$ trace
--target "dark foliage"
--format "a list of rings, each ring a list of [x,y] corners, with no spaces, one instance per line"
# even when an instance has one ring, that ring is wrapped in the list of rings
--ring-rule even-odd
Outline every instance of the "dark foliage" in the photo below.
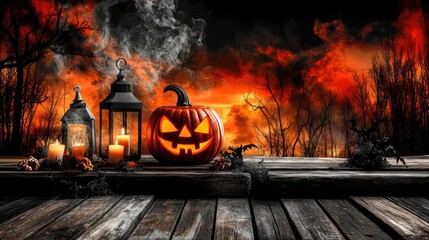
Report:
[[[236,147],[229,146],[229,151],[220,152],[221,157],[215,161],[214,166],[214,170],[225,171],[229,170],[236,172],[243,172],[251,174],[252,184],[252,190],[254,194],[259,194],[263,191],[266,191],[268,184],[268,171],[263,164],[263,160],[256,164],[250,163],[246,163],[243,159],[242,153],[249,149],[253,147],[257,148],[256,144],[247,144],[247,145]]]
[[[346,160],[341,166],[346,167],[354,167],[368,169],[370,170],[390,167],[389,163],[386,158],[389,157],[394,157],[397,163],[400,162],[406,166],[405,160],[401,157],[400,157],[399,153],[393,146],[389,144],[389,139],[385,137],[379,140],[375,140],[373,141],[369,140],[369,135],[373,132],[375,132],[378,125],[380,121],[374,122],[370,128],[368,129],[363,128],[357,129],[355,121],[352,121],[352,125],[351,130],[357,134],[357,145],[356,150],[351,157]]]
[[[52,177],[51,178],[53,182],[56,187],[60,192],[60,196],[64,198],[88,198],[94,196],[103,196],[113,194],[109,184],[107,183],[105,175],[101,172],[96,172],[97,174],[95,179],[90,181],[86,183],[81,183],[76,180],[58,180]]]

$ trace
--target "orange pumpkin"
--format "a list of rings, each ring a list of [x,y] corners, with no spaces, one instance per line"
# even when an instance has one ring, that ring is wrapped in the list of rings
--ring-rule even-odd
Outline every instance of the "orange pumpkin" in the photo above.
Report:
[[[182,87],[175,85],[168,85],[163,92],[174,91],[178,97],[177,106],[165,106],[157,108],[151,115],[147,123],[146,141],[149,152],[159,161],[173,163],[187,163],[191,164],[200,163],[209,163],[219,152],[222,145],[224,131],[222,122],[219,116],[214,109],[204,106],[191,106],[187,92]]]

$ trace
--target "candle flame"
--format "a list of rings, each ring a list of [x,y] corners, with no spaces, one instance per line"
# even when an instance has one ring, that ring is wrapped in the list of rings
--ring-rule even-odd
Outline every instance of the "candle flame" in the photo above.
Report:
[[[57,138],[55,144],[58,145],[59,145],[59,142]]]
[[[118,145],[118,139],[116,137],[116,145]]]
[[[123,127],[121,131],[122,135],[126,134],[125,133],[125,129]]]

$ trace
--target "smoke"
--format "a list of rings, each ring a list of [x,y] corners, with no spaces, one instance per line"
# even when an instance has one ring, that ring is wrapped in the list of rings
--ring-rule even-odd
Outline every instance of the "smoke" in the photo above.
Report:
[[[226,136],[226,141],[228,144],[232,144],[236,145],[241,144],[246,144],[250,143],[254,140],[255,136],[254,131],[252,124],[252,120],[249,116],[248,104],[235,104],[231,106],[231,107],[227,115],[225,125],[224,123],[225,128],[225,132],[226,132],[233,136]]]
[[[205,22],[201,19],[195,19],[188,17],[185,13],[177,11],[178,2],[174,0],[105,0],[96,6],[94,12],[96,24],[101,32],[102,39],[95,54],[101,57],[106,57],[106,48],[112,48],[116,55],[127,57],[131,57],[137,55],[152,67],[143,69],[149,75],[152,81],[156,81],[158,77],[172,69],[180,68],[189,56],[192,48],[197,48],[202,47],[202,41],[204,37]]]

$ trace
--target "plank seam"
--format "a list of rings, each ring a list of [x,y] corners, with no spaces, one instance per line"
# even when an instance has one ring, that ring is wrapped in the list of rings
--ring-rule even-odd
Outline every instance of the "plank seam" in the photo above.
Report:
[[[255,240],[259,240],[259,237],[257,231],[258,231],[257,228],[256,221],[255,217],[254,210],[252,202],[250,198],[248,198],[248,202],[250,210],[251,217],[252,219],[252,227],[253,235]]]
[[[350,196],[346,198],[352,205],[364,215],[373,222],[379,227],[388,235],[393,239],[401,239],[405,240],[406,239],[402,236],[387,224],[366,208],[362,206],[352,198]]]
[[[398,206],[407,211],[411,214],[423,221],[425,222],[429,222],[417,212],[416,212],[412,209],[408,208],[410,207],[405,206],[399,202],[395,201],[396,200],[389,198],[391,197],[385,197],[387,200]]]
[[[285,204],[281,199],[279,200],[282,208],[290,224],[290,226],[297,240],[298,239],[303,239],[299,232],[295,223],[292,219],[288,211],[287,210],[286,206],[283,204]]]
[[[276,237],[279,238],[280,238],[280,235],[281,237],[279,230],[281,229],[281,225],[280,227],[274,215],[270,201],[267,200],[268,205],[272,216],[273,216],[274,224],[275,222],[276,229],[274,229],[276,234]],[[290,226],[290,221],[289,224]]]
[[[350,239],[340,226],[331,215],[323,206],[319,201],[320,200],[316,199],[315,200],[318,205],[322,210],[325,214],[330,220],[341,234],[342,234],[344,238],[350,240]]]
[[[68,209],[67,211],[63,212],[62,212],[55,217],[50,219],[46,222],[45,223],[41,228],[33,232],[28,236],[27,235],[26,239],[30,239],[37,234],[43,230],[44,230],[52,223],[58,219],[65,214],[66,214],[79,205],[83,203],[86,199],[81,199],[81,201],[80,201]]]
[[[128,239],[135,230],[141,221],[147,213],[153,206],[155,202],[155,196],[151,195],[147,195],[147,196],[151,196],[151,199],[147,206],[143,210],[137,217],[137,219],[134,224],[131,225],[130,229],[128,229],[128,233],[125,237],[125,239]],[[124,196],[125,198],[125,195]]]
[[[218,198],[216,198],[214,213],[213,226],[212,228],[211,239],[214,239],[215,235],[216,227],[217,214],[218,206]]]
[[[174,226],[171,232],[171,234],[169,238],[171,240],[173,237],[179,223],[182,216],[183,211],[186,205],[189,201],[189,199],[186,199],[183,204],[179,214],[178,215],[178,216],[174,224]]]

